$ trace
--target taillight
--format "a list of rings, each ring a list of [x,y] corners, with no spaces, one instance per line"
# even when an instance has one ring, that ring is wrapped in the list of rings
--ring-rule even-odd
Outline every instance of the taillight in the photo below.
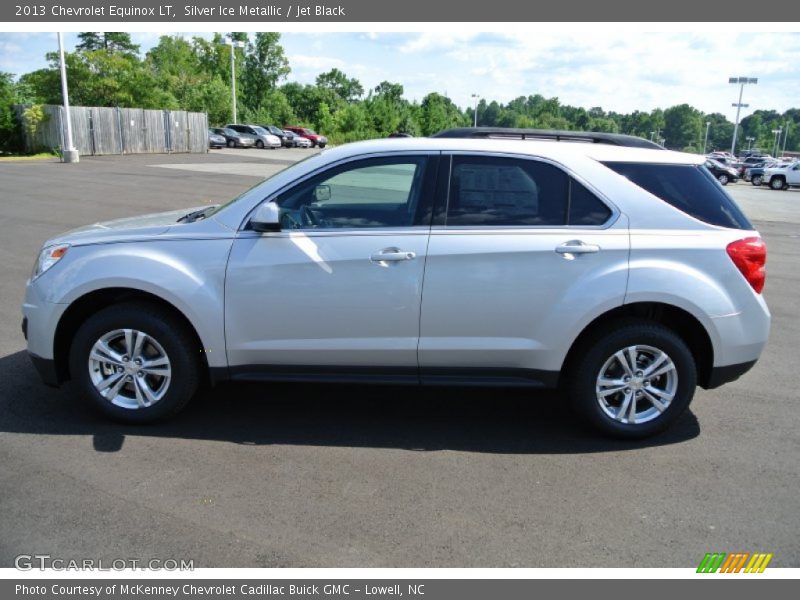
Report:
[[[765,268],[767,253],[766,245],[760,237],[750,237],[730,243],[726,248],[728,255],[745,278],[757,293],[761,293],[765,283]]]

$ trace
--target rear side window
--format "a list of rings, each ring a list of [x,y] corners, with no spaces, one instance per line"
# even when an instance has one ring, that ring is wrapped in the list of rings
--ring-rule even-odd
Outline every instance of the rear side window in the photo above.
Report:
[[[729,228],[752,230],[753,226],[735,203],[704,166],[640,163],[606,162],[604,165],[627,178],[635,184],[692,217],[712,225]]]

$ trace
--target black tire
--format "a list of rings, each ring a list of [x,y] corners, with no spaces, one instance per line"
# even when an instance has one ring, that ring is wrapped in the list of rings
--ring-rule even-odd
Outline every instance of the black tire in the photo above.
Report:
[[[754,175],[751,180],[751,184],[754,186],[761,186],[762,182],[762,176],[760,175]]]
[[[148,423],[173,416],[182,410],[195,393],[200,382],[201,364],[196,339],[184,324],[167,311],[155,305],[134,302],[110,306],[94,314],[81,325],[73,340],[70,351],[70,371],[73,381],[78,387],[84,398],[103,414],[115,420],[128,423]],[[129,408],[112,403],[97,390],[90,374],[89,356],[96,342],[111,332],[124,329],[133,329],[144,333],[159,344],[168,357],[171,376],[163,389],[163,396],[148,407]],[[128,396],[134,395],[135,383],[124,383],[116,402],[124,401],[131,402]],[[136,375],[131,374],[126,381],[132,381]]]
[[[694,395],[697,379],[695,359],[685,342],[673,331],[655,322],[637,319],[616,322],[600,330],[573,352],[574,357],[567,369],[565,389],[573,411],[588,425],[606,435],[619,438],[634,439],[644,438],[662,431],[671,425],[688,407]],[[603,369],[616,352],[633,346],[651,347],[666,353],[675,367],[676,378],[674,396],[663,412],[659,412],[646,398],[638,399],[636,406],[655,411],[656,417],[641,423],[622,422],[609,415],[598,397],[598,379]],[[637,355],[646,358],[645,354]]]
[[[785,187],[785,180],[781,177],[773,177],[769,183],[771,190],[783,190]]]
[[[264,142],[260,140],[257,140],[255,146],[256,144],[256,148],[260,149],[264,149]]]
[[[236,147],[234,146],[236,145],[234,140],[228,140],[227,143],[227,147],[232,148]]]
[[[324,143],[320,143],[322,144],[318,144],[318,147],[321,149],[325,148],[326,144]]]
[[[723,186],[727,185],[730,180],[728,175],[724,174],[721,174],[718,176],[718,180]]]

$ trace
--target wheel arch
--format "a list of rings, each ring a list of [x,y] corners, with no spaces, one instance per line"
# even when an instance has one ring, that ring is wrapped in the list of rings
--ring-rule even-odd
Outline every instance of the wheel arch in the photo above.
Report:
[[[61,316],[56,327],[53,345],[55,366],[58,382],[61,383],[70,379],[69,355],[74,337],[81,325],[93,314],[107,307],[125,302],[140,302],[161,308],[184,325],[193,337],[199,349],[204,347],[199,334],[187,316],[173,304],[158,295],[138,289],[122,287],[114,287],[94,290],[81,296],[71,303]],[[200,352],[201,360],[201,369],[207,378],[211,376],[208,361],[204,352]]]
[[[563,384],[570,371],[570,366],[591,339],[603,330],[613,326],[617,322],[632,318],[638,318],[658,323],[670,329],[680,336],[692,352],[697,368],[697,380],[699,385],[704,388],[709,385],[714,361],[714,353],[711,338],[704,325],[693,315],[687,311],[674,305],[657,302],[637,302],[619,306],[600,315],[587,325],[573,342],[566,356],[559,380],[559,385]]]

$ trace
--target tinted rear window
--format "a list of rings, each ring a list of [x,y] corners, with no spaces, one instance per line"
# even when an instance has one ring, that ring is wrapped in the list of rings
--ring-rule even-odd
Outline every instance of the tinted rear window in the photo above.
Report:
[[[753,226],[732,199],[703,165],[684,165],[637,163],[606,162],[605,165],[647,191],[687,214],[709,224],[722,227],[751,230]]]

